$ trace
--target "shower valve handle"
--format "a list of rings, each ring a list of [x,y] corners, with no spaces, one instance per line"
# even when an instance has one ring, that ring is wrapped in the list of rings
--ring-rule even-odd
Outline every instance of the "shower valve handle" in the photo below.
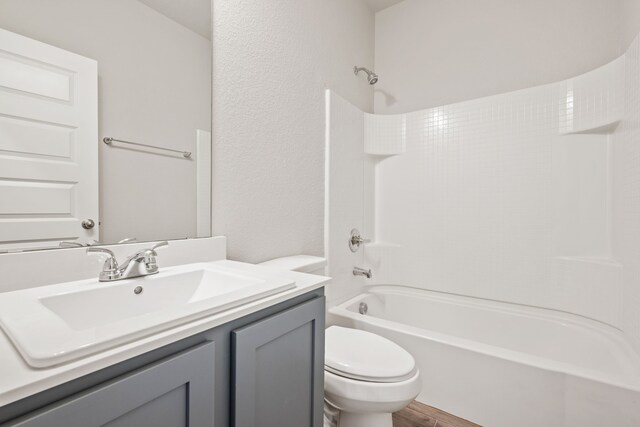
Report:
[[[370,240],[362,238],[359,231],[356,229],[352,229],[350,233],[349,243],[349,247],[351,251],[355,253],[359,248],[362,244],[368,243],[371,241]]]

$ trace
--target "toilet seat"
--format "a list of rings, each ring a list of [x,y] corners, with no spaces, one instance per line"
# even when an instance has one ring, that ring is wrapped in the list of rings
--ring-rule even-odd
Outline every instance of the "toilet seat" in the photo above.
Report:
[[[382,383],[394,383],[406,381],[414,377],[417,371],[414,358],[404,349],[390,340],[375,334],[361,330],[332,326],[325,331],[325,370],[335,375],[353,380]]]

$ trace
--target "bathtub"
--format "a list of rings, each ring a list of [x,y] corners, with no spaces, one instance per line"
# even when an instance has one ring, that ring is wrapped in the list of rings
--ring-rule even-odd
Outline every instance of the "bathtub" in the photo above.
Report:
[[[571,427],[640,426],[640,357],[626,341],[620,331],[602,323],[578,316],[550,310],[396,286],[374,286],[355,298],[329,309],[328,321],[333,324],[365,330],[387,337],[407,349],[415,358],[422,375],[422,390],[417,400],[480,424],[489,427],[536,427],[547,425]],[[366,314],[359,314],[359,307],[364,302],[368,310]]]

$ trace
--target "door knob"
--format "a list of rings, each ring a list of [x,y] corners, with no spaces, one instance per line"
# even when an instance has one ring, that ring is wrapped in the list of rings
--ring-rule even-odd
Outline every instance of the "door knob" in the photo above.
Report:
[[[89,230],[94,228],[95,224],[94,220],[90,219],[83,220],[81,224],[84,229]]]

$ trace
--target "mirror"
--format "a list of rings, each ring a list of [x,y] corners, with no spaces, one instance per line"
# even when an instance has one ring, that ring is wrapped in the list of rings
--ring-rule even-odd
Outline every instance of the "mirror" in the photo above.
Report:
[[[0,0],[0,201],[0,251],[69,247],[130,241],[167,240],[210,236],[211,160],[211,0]]]

